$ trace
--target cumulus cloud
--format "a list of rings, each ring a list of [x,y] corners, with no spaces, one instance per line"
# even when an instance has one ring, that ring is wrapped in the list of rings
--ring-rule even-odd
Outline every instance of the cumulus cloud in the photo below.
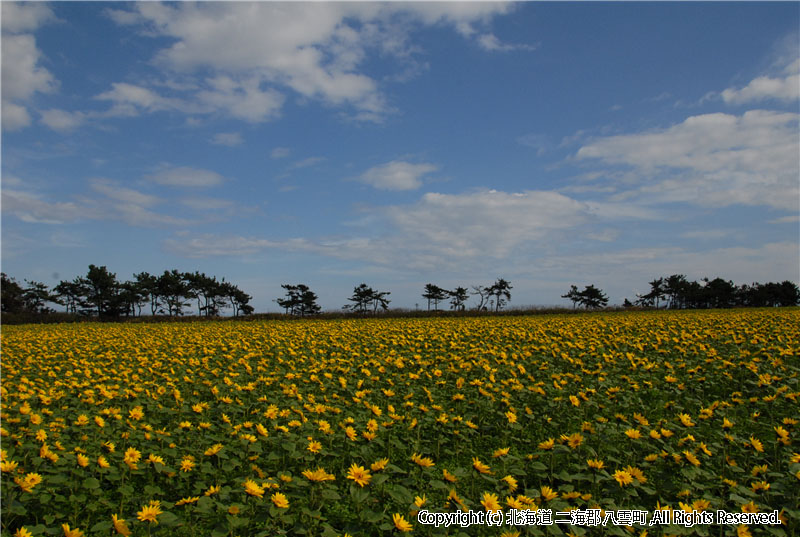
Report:
[[[18,33],[34,31],[44,24],[56,20],[55,16],[51,9],[43,3],[33,2],[3,2],[1,7],[2,13],[1,20],[3,32]]]
[[[277,91],[270,89],[262,89],[262,81],[257,77],[249,77],[243,80],[236,80],[228,76],[219,76],[206,80],[208,88],[198,92],[196,96],[199,102],[213,110],[220,110],[232,117],[250,122],[263,122],[277,115],[284,101],[284,97]]]
[[[118,24],[140,27],[144,36],[170,38],[171,44],[157,53],[154,62],[165,70],[190,76],[199,72],[214,73],[204,81],[204,88],[185,98],[193,104],[222,112],[236,118],[256,122],[268,121],[276,116],[284,103],[286,91],[333,106],[351,109],[351,117],[367,121],[380,121],[392,111],[377,81],[360,71],[369,51],[374,49],[408,60],[412,48],[407,45],[410,20],[421,25],[448,25],[470,39],[495,16],[509,12],[513,5],[504,2],[434,3],[280,3],[266,2],[242,3],[180,3],[176,5],[149,2],[134,4],[130,10],[108,9],[105,13]],[[489,50],[505,50],[509,45],[502,44],[493,34],[483,33],[477,39],[480,45]],[[142,110],[153,111],[153,106],[138,106]]]
[[[224,182],[225,178],[219,174],[210,170],[201,169],[189,167],[169,167],[152,174],[145,176],[145,179],[158,184],[177,187],[202,188],[217,186]]]
[[[742,104],[773,99],[790,103],[800,101],[800,59],[796,59],[783,70],[782,76],[773,77],[767,76],[756,77],[741,89],[729,88],[722,91],[721,96],[726,103],[733,104]]]
[[[395,191],[410,190],[416,189],[422,186],[421,177],[438,169],[435,165],[424,163],[416,164],[403,161],[392,161],[388,163],[370,168],[358,177],[356,179],[361,182],[382,190],[391,190]]]
[[[40,65],[41,53],[36,44],[36,39],[32,34],[23,32],[33,32],[42,25],[55,19],[51,10],[43,4],[2,2],[2,15],[2,122],[4,130],[14,130],[28,126],[31,122],[30,115],[25,104],[36,92],[46,93],[54,91],[59,83],[48,70]]]
[[[800,173],[798,114],[760,110],[751,110],[740,116],[718,113],[689,117],[683,122],[661,130],[594,139],[579,149],[576,156],[578,160],[599,160],[611,165],[622,165],[634,169],[633,180],[640,182],[635,189],[626,191],[622,197],[650,202],[683,202],[718,207],[736,204],[764,205],[780,209],[796,210],[800,191],[797,178]]]

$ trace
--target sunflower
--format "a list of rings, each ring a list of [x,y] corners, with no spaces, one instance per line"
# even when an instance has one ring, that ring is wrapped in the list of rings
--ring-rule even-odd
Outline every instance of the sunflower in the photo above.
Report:
[[[371,469],[373,472],[377,472],[382,470],[385,469],[389,462],[389,458],[383,458],[371,464]]]
[[[406,521],[402,515],[398,513],[392,515],[392,519],[396,529],[402,532],[408,532],[412,531],[413,527],[408,521]]]
[[[79,529],[70,529],[70,525],[65,523],[61,525],[65,537],[84,537],[83,532]]]
[[[588,466],[592,469],[599,470],[604,468],[604,463],[602,460],[596,459],[587,459],[586,461]]]
[[[490,467],[480,461],[477,457],[473,457],[472,462],[475,470],[482,474],[491,474]]]
[[[628,472],[623,470],[616,470],[613,476],[616,481],[623,487],[632,483],[634,479],[632,475]]]
[[[501,510],[501,506],[499,502],[498,497],[496,494],[488,492],[483,492],[481,503],[487,511],[496,511]]]
[[[124,519],[119,518],[116,514],[112,514],[112,521],[114,529],[118,534],[127,537],[131,535],[131,532],[126,523]]]
[[[686,427],[694,427],[695,425],[692,421],[691,416],[688,414],[684,413],[680,413],[678,417],[679,417],[680,422]]]
[[[0,471],[4,472],[4,473],[8,472],[12,472],[17,469],[18,465],[18,462],[14,461],[4,461],[0,463]]]
[[[286,509],[289,507],[289,502],[287,498],[284,494],[277,492],[272,494],[270,498],[273,503],[277,508]]]
[[[763,452],[763,445],[761,441],[752,436],[751,436],[749,440],[750,440],[750,444],[753,449],[758,452]]]
[[[450,482],[456,482],[458,479],[454,474],[450,473],[447,469],[443,469],[443,475],[444,479]]]
[[[427,457],[423,457],[415,452],[411,457],[411,460],[418,465],[422,467],[431,467],[435,465],[432,459]]]
[[[137,519],[143,522],[147,521],[151,523],[158,524],[157,516],[163,512],[160,508],[160,503],[157,501],[151,501],[148,505],[144,506],[137,514]]]
[[[541,492],[541,497],[543,501],[549,501],[554,499],[558,497],[558,493],[554,492],[552,488],[548,486],[542,486],[540,490]]]
[[[335,480],[335,475],[327,473],[322,467],[318,467],[315,471],[308,470],[302,471],[302,475],[311,481],[319,482],[330,481]]]
[[[354,462],[349,468],[346,478],[354,481],[362,487],[366,486],[371,481],[372,477],[368,470],[361,466],[357,465]]]
[[[136,449],[132,447],[127,449],[124,455],[124,459],[123,459],[126,464],[136,464],[141,458],[141,452]]]
[[[262,499],[265,489],[254,481],[248,478],[243,484],[245,491],[248,495],[255,496]]]
[[[700,464],[701,464],[699,460],[691,451],[686,450],[683,452],[686,457],[687,461],[689,461],[692,465],[696,466],[700,466]]]
[[[555,441],[553,438],[549,438],[548,440],[541,442],[538,444],[538,448],[542,450],[549,450],[553,448],[555,443]]]
[[[213,456],[220,452],[223,448],[224,447],[223,445],[218,443],[214,445],[207,449],[204,453],[205,456]]]
[[[512,476],[508,475],[504,477],[500,480],[506,482],[509,488],[509,492],[514,492],[518,487],[518,483],[516,479]]]

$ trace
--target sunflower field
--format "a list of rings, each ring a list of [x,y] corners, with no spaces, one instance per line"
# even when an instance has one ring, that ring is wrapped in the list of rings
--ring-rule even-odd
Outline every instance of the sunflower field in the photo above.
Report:
[[[790,309],[687,312],[641,312],[507,317],[200,322],[196,323],[35,325],[2,327],[2,519],[2,535],[244,536],[439,535],[800,535],[800,309]],[[779,513],[781,525],[570,525],[438,527],[418,523],[418,511],[437,512],[508,510],[668,510]]]

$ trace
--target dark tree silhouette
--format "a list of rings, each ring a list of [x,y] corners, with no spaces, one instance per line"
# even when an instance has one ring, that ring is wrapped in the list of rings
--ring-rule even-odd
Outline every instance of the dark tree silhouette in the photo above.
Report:
[[[608,303],[608,297],[603,292],[603,291],[597,288],[593,285],[586,286],[584,290],[579,293],[579,302],[587,309],[594,309],[606,306]]]
[[[448,292],[448,293],[451,298],[450,304],[452,309],[456,311],[463,311],[465,308],[465,304],[468,298],[469,294],[467,289],[463,287],[457,287],[456,289]]]
[[[448,291],[433,284],[428,283],[425,287],[422,297],[428,300],[427,301],[428,311],[430,311],[431,302],[433,302],[435,310],[438,310],[438,306],[439,302],[446,299],[449,293]]]
[[[500,278],[490,287],[490,291],[489,295],[495,297],[495,312],[498,312],[505,305],[507,301],[510,301],[511,296],[510,291],[513,287],[504,279]]]
[[[571,285],[570,289],[565,295],[561,295],[561,297],[571,300],[573,304],[573,310],[580,301],[580,293],[576,285]]]

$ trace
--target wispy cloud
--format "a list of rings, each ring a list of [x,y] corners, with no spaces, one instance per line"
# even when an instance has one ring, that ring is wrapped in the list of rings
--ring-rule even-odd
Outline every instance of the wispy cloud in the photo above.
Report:
[[[151,174],[145,176],[146,180],[162,185],[177,187],[198,188],[206,188],[220,185],[226,180],[223,176],[215,172],[210,170],[188,167],[172,167],[170,166]]]
[[[370,168],[355,179],[363,183],[371,186],[377,189],[398,191],[407,190],[414,190],[420,188],[423,184],[421,178],[427,174],[437,170],[437,166],[427,163],[421,163],[417,164],[404,161],[397,160]]]
[[[241,133],[237,132],[222,132],[218,133],[212,138],[211,143],[217,145],[221,145],[231,147],[237,146],[242,144],[244,140],[243,139]]]
[[[579,149],[576,155],[578,161],[599,160],[609,165],[622,165],[633,169],[621,197],[656,203],[679,202],[718,207],[737,204],[770,206],[777,209],[796,210],[800,189],[797,179],[800,172],[798,113],[751,110],[740,116],[716,113],[693,116],[666,129],[594,139]]]

